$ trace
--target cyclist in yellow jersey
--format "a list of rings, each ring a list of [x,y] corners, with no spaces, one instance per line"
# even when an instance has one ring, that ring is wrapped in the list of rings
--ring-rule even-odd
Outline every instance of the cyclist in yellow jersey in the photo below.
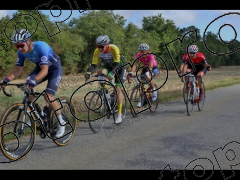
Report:
[[[121,66],[125,63],[124,59],[120,53],[119,49],[116,45],[112,44],[108,44],[110,43],[110,41],[109,37],[105,35],[100,35],[96,40],[97,48],[95,49],[91,65],[88,69],[86,75],[85,73],[85,78],[88,79],[90,75],[94,73],[96,68],[100,61],[104,64],[103,68],[99,69],[98,73],[96,74],[100,75],[102,74],[107,75],[108,80],[109,79],[113,79],[113,78],[115,74],[115,82],[118,95],[118,99],[117,103],[118,113],[115,123],[118,124],[122,122],[122,114],[121,109],[122,111],[123,95],[121,89],[122,86],[116,74],[116,69]],[[122,82],[124,82],[124,80],[126,72],[126,66],[117,71]]]

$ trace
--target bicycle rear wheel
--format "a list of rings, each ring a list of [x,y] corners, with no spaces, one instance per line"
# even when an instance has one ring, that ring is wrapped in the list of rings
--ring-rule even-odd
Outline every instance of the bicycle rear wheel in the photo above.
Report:
[[[202,101],[199,101],[198,106],[199,111],[202,111],[204,107],[204,103],[206,95],[205,86],[203,82],[202,81],[203,86],[203,90],[204,94]]]
[[[153,92],[149,93],[150,94],[150,98],[149,99],[151,104],[151,108],[149,109],[151,113],[157,112],[156,111],[158,107],[159,101],[159,91],[157,90],[157,97],[155,101],[152,101]],[[158,88],[156,84],[154,84],[156,90],[157,88]]]
[[[88,121],[90,128],[94,133],[98,133],[102,128],[103,127],[107,112],[107,108],[105,100],[101,92],[99,90],[98,93],[94,93],[90,100],[89,104],[89,108],[91,109],[93,109],[88,111]]]
[[[76,111],[75,106],[71,103],[69,98],[67,97],[61,97],[59,98],[63,107],[60,109],[63,120],[66,122],[65,129],[65,131],[62,137],[56,139],[55,135],[57,131],[58,124],[58,120],[54,112],[54,111],[51,110],[50,117],[50,123],[49,121],[50,129],[50,134],[53,139],[54,143],[55,143],[60,146],[63,146],[69,144],[72,139],[75,133],[77,124],[77,121],[75,117],[76,115]],[[62,106],[59,103],[60,107]]]
[[[138,85],[134,87],[131,94],[130,99],[131,104],[130,105],[130,110],[133,117],[136,117],[140,114],[137,114],[141,111],[142,111],[144,100],[145,99],[143,94],[141,90],[139,85]],[[137,107],[137,105],[140,101],[141,102],[141,106],[139,107]],[[134,112],[135,109],[136,115]],[[133,106],[133,108],[131,107]],[[134,108],[134,110],[132,109]],[[131,105],[132,103],[132,106]]]
[[[6,157],[12,161],[14,161],[22,159],[26,157],[34,145],[36,133],[36,123],[34,123],[30,114],[31,109],[27,108],[27,112],[24,120],[24,104],[15,104],[6,109],[1,118],[0,123],[0,144],[1,150]]]
[[[188,115],[190,116],[193,110],[194,102],[194,88],[192,84],[188,87],[188,91],[186,101],[186,106]]]

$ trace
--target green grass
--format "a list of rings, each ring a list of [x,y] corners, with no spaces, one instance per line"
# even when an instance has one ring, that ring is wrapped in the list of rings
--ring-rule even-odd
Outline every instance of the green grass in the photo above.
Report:
[[[223,79],[211,82],[205,83],[205,85],[206,91],[211,90],[218,89],[216,88],[226,87],[238,84],[240,84],[240,77],[231,77],[229,78]],[[173,101],[180,98],[180,99],[184,97],[183,96],[182,89],[178,90],[172,90],[161,92],[160,93],[160,102],[166,102]],[[182,86],[183,88],[183,84],[182,82]]]
[[[240,66],[225,66],[218,68],[214,68],[205,75],[203,79],[205,86],[206,90],[211,90],[222,87],[230,86],[236,84],[240,84]],[[84,101],[84,97],[90,90],[94,91],[99,89],[98,83],[96,82],[92,85],[84,86],[80,89],[72,96],[72,93],[78,88],[84,84],[85,80],[80,78],[78,82],[70,84],[67,86],[62,85],[56,93],[55,97],[57,98],[62,96],[66,96],[70,98],[72,97],[72,102],[78,107],[80,103]],[[164,86],[159,90],[160,94],[159,98],[160,102],[167,102],[178,98],[182,98],[182,92],[183,84],[178,76],[175,71],[169,71],[168,76],[168,80]],[[23,98],[23,92],[18,89],[19,88],[13,87],[6,87],[6,91],[12,95],[12,97],[7,97],[0,91],[0,113],[3,113],[7,107],[14,103],[22,102]],[[164,82],[165,78],[165,74],[163,73],[153,81],[157,84],[161,85],[160,84]],[[45,82],[35,87],[35,91],[42,92],[46,88],[47,82]],[[45,102],[43,97],[38,99],[38,104],[42,107]],[[130,99],[131,90],[130,90],[133,86],[133,82],[129,88],[127,83],[125,87],[129,94]],[[79,117],[85,120],[88,116],[87,112],[83,112]],[[22,83],[24,80],[14,80],[13,83]],[[70,77],[66,76],[62,78],[65,80]],[[128,102],[128,109],[128,113],[130,107]],[[89,98],[93,95],[89,94]]]

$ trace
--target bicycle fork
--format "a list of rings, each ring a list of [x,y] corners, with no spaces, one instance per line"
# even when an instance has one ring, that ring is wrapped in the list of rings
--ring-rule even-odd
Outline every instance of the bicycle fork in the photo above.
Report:
[[[24,132],[26,124],[25,125],[26,121],[26,119],[27,107],[25,103],[24,108],[25,109],[19,109],[18,115],[17,116],[17,120],[16,120],[13,132],[19,135],[20,135]],[[23,110],[24,115],[23,113],[23,117],[21,127],[20,127],[17,129],[18,124],[20,120],[20,116],[22,112]]]

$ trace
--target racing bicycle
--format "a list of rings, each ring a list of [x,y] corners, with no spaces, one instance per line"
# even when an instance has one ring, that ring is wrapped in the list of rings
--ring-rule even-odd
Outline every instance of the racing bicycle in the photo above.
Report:
[[[55,138],[56,133],[58,124],[58,119],[55,114],[53,110],[47,104],[41,111],[41,107],[36,103],[31,103],[29,99],[29,95],[31,94],[35,97],[40,97],[43,93],[34,92],[33,89],[26,88],[24,83],[16,84],[11,84],[9,83],[4,86],[15,86],[24,92],[24,95],[22,103],[16,103],[9,106],[2,115],[0,121],[0,148],[3,153],[6,157],[12,161],[19,160],[25,158],[32,148],[34,144],[35,140],[36,132],[38,131],[40,138],[46,138],[46,135],[53,140],[53,142],[60,146],[67,145],[72,139],[75,133],[77,122],[72,113],[76,113],[75,107],[70,101],[69,97],[59,97],[59,104],[61,108],[62,106],[61,113],[64,121],[66,122],[65,127],[65,132],[63,136],[59,138]],[[7,97],[11,97],[12,95],[7,93],[4,87],[3,92]]]
[[[158,90],[154,90],[157,91],[157,97],[155,101],[152,101],[153,91],[150,90],[150,85],[147,89],[143,86],[150,83],[146,81],[146,75],[144,74],[140,76],[127,76],[128,83],[132,83],[130,80],[130,78],[135,78],[135,83],[136,81],[137,85],[133,87],[130,98],[130,101],[133,107],[130,106],[131,113],[133,117],[137,117],[142,110],[148,106],[149,106],[147,100],[151,105],[151,107],[149,109],[151,113],[157,112],[155,111],[157,110],[159,103],[159,92]],[[137,108],[133,110],[134,107],[136,107],[138,102],[140,101],[141,99],[141,106]],[[155,84],[154,83],[155,89],[158,89],[157,85]],[[146,98],[145,96],[144,94],[146,94]],[[135,112],[133,111],[135,110]],[[136,112],[136,114],[134,113]]]
[[[91,77],[97,77],[100,85],[100,88],[96,91],[93,92],[93,94],[90,99],[88,106],[88,120],[90,128],[94,133],[98,133],[102,128],[107,117],[108,120],[112,115],[114,123],[116,118],[115,116],[118,111],[117,110],[117,100],[118,95],[115,89],[115,87],[111,92],[110,88],[106,89],[104,88],[104,84],[110,83],[105,80],[106,76],[105,74],[100,74],[102,75],[91,75],[88,80],[88,82]],[[127,99],[125,94],[123,90],[122,91],[123,96],[122,113],[122,122],[117,124],[118,125],[122,124],[124,122],[126,114],[127,108]],[[112,85],[116,85],[115,84],[112,79],[110,82]],[[106,95],[109,94],[110,96]]]
[[[184,83],[183,92],[183,96],[185,104],[186,104],[187,114],[190,116],[193,110],[193,108],[197,103],[199,111],[202,111],[204,106],[205,99],[206,97],[205,86],[202,80],[202,78],[200,75],[201,81],[201,82],[203,85],[203,89],[204,95],[202,100],[200,102],[199,97],[200,91],[198,87],[197,89],[197,85],[198,83],[195,76],[191,73],[190,73],[185,76],[187,77],[185,82]]]

